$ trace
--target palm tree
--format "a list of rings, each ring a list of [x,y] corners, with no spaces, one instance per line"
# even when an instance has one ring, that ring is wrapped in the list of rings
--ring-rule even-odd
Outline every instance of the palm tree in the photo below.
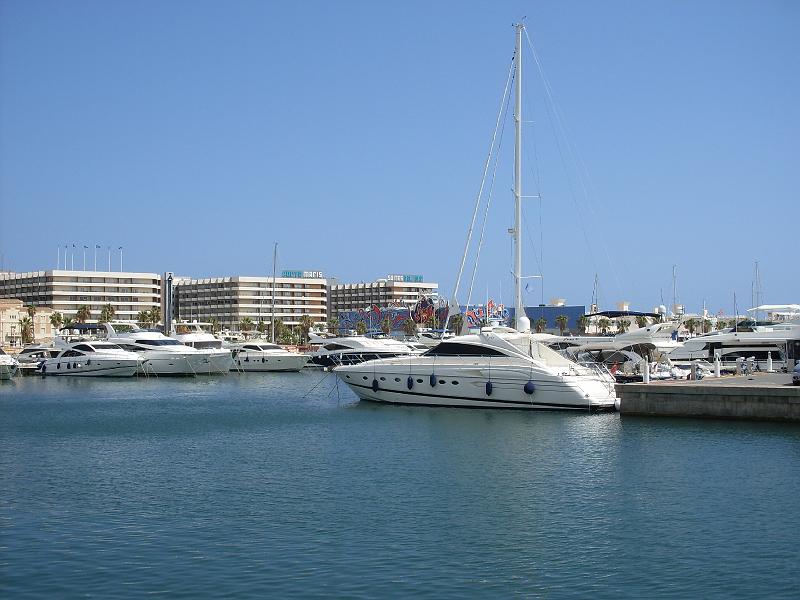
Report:
[[[403,330],[405,334],[410,337],[416,335],[417,331],[417,324],[413,320],[413,319],[409,317],[404,321],[403,326]]]
[[[34,339],[34,329],[33,320],[29,317],[25,317],[19,321],[20,327],[20,333],[22,344],[25,345],[32,343]]]
[[[276,334],[280,343],[285,344],[289,344],[293,343],[293,334],[290,328],[282,324],[281,325],[279,337],[276,330]]]
[[[26,307],[26,311],[29,317],[33,320],[37,311],[35,306],[34,305],[30,305]]]
[[[249,317],[243,317],[239,323],[239,327],[242,332],[249,332],[253,330],[253,320]]]
[[[629,329],[630,325],[630,320],[623,318],[617,319],[617,328],[619,334],[625,333]]]
[[[340,323],[338,317],[333,317],[328,320],[328,331],[331,333],[338,333]]]
[[[81,305],[78,309],[76,313],[76,319],[78,323],[84,323],[91,318],[91,311],[90,307],[86,305]]]
[[[50,320],[51,326],[57,329],[64,323],[63,315],[57,311],[50,314]]]
[[[647,327],[648,323],[648,320],[646,316],[640,315],[635,318],[637,324],[639,328],[643,328]]]
[[[697,327],[698,323],[695,319],[689,319],[683,323],[688,331],[689,331],[690,335],[693,335]]]
[[[161,320],[161,312],[160,307],[155,307],[149,311],[149,319],[154,327],[158,325]]]
[[[150,323],[150,312],[142,310],[137,315],[137,324],[141,327],[145,329],[149,327]]]
[[[75,322],[73,318],[68,316],[64,318],[63,322],[62,327],[67,329],[71,328],[74,324]]]
[[[261,334],[263,335],[265,332],[267,328],[265,321],[261,318],[260,317],[256,326],[256,330]]]
[[[283,338],[283,335],[286,328],[283,322],[280,318],[276,318],[274,322],[274,335],[276,340],[279,340]]]
[[[389,335],[391,331],[391,326],[392,324],[390,318],[388,316],[382,321],[381,325],[381,329],[382,331],[385,335]]]
[[[712,325],[711,321],[707,319],[704,319],[702,323],[702,327],[703,333],[708,333],[711,331]]]
[[[99,322],[102,323],[106,323],[114,319],[115,315],[115,309],[111,304],[107,304],[102,307]]]
[[[356,333],[359,335],[363,335],[366,333],[367,329],[366,323],[362,320],[363,321],[358,321],[356,324]]]
[[[556,317],[555,322],[559,329],[562,336],[564,335],[564,332],[567,328],[568,320],[568,316],[563,314]]]
[[[542,316],[535,321],[535,329],[536,333],[543,333],[545,329],[547,326],[547,320]]]
[[[455,334],[459,335],[462,329],[463,325],[463,314],[460,313],[453,316],[450,320],[451,327]]]
[[[590,321],[589,317],[584,314],[579,317],[577,322],[580,333],[585,334],[588,328]]]
[[[216,333],[219,329],[219,322],[217,318],[215,317],[211,317],[209,321],[211,329],[211,334]]]
[[[611,324],[610,320],[605,317],[603,317],[598,320],[597,326],[603,334],[606,334]]]
[[[716,323],[716,328],[717,330],[721,330],[727,327],[728,325],[727,321],[723,319],[718,319]]]
[[[306,344],[309,339],[308,334],[314,322],[310,315],[304,314],[299,318],[300,342]]]

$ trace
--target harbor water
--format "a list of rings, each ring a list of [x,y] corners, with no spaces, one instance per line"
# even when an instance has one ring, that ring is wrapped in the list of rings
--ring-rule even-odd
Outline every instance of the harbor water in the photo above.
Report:
[[[200,378],[111,380],[25,377],[0,384],[0,598],[220,597],[499,597],[684,598],[797,597],[800,587],[800,429],[794,425],[539,412],[413,408],[361,403],[329,374],[311,371],[297,374],[250,374]]]

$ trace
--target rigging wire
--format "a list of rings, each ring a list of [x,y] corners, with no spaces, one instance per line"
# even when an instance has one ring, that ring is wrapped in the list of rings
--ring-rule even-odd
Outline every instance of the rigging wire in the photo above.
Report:
[[[574,184],[566,167],[565,153],[557,133],[559,130],[563,139],[563,144],[576,169],[580,186],[585,200],[586,207],[592,212],[592,216],[596,218],[596,213],[590,199],[586,183],[586,179],[590,181],[588,171],[584,162],[579,156],[572,143],[561,111],[556,102],[552,88],[546,75],[538,54],[526,29],[525,34],[527,42],[533,56],[541,77],[549,104],[546,105],[548,115],[556,140],[556,146],[566,172],[571,199],[577,210],[583,236],[596,271],[597,267],[592,249],[592,245],[588,238],[586,224],[578,203]],[[618,287],[618,293],[622,289],[619,278],[610,257],[606,244],[600,240],[607,261]]]
[[[502,118],[502,124],[490,182],[482,223],[480,235],[476,251],[474,264],[467,299],[467,306],[471,305],[471,299],[481,251],[484,239],[485,231],[495,183],[506,123],[508,115],[508,109],[510,102],[510,93],[506,98],[506,103],[503,112],[506,118]],[[515,69],[510,82],[512,85],[515,78]]]
[[[503,108],[506,103],[506,98],[515,69],[516,59],[516,50],[511,59],[505,87],[501,101],[500,108],[491,141],[488,155],[485,162],[483,174],[476,199],[469,229],[453,293],[453,298],[456,302],[466,260],[472,240],[472,236],[478,212],[480,206],[487,175],[491,163],[491,159],[501,122],[501,118],[504,112]],[[448,309],[448,314],[445,320],[444,329],[446,329],[450,318],[450,312]]]

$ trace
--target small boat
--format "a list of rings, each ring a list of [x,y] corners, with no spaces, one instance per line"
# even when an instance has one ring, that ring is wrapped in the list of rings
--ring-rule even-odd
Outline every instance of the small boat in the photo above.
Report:
[[[9,380],[17,374],[19,367],[18,361],[13,357],[7,354],[0,347],[0,380]]]
[[[42,375],[53,376],[112,377],[132,377],[139,369],[144,359],[136,353],[127,351],[122,349],[119,345],[107,342],[93,341],[85,341],[71,344],[66,348],[60,351],[56,357],[44,360],[39,366],[38,370]]]
[[[259,340],[236,344],[232,347],[234,364],[232,370],[251,372],[287,371],[298,372],[305,366],[310,359],[310,355],[290,352],[275,344]]]

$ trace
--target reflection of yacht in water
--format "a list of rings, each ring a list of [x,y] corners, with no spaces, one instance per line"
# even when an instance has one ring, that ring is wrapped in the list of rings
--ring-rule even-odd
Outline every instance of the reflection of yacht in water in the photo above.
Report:
[[[388,338],[358,336],[342,337],[325,337],[309,332],[310,345],[317,348],[311,355],[311,362],[319,366],[328,367],[339,365],[356,364],[374,359],[421,354],[421,350],[414,348],[400,341]]]

